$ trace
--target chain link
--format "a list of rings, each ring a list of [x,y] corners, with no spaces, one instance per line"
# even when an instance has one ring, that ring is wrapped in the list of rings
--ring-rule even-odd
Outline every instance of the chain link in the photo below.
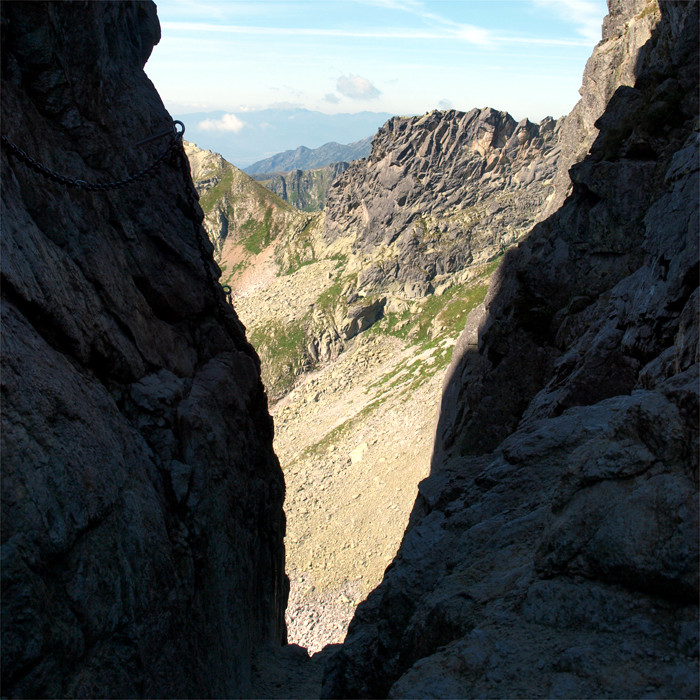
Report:
[[[148,166],[121,180],[110,182],[92,182],[63,175],[49,168],[30,156],[4,135],[0,137],[3,145],[19,160],[36,172],[52,181],[90,191],[104,191],[120,189],[137,181],[152,171],[169,156],[173,158],[175,165],[180,169],[186,191],[187,202],[189,207],[188,218],[192,221],[196,242],[214,300],[221,315],[221,319],[235,337],[241,335],[230,316],[231,288],[227,285],[220,286],[214,277],[211,267],[212,257],[207,251],[205,240],[208,236],[202,224],[202,217],[197,205],[199,197],[192,182],[188,160],[182,142],[185,129],[183,122],[174,121],[172,132],[167,131],[140,141],[135,145],[139,145],[168,134],[172,138],[167,148]],[[182,127],[181,131],[177,131],[177,124]]]
[[[32,157],[8,139],[4,134],[1,138],[3,144],[16,157],[31,169],[52,181],[90,191],[105,191],[118,189],[129,185],[145,176],[160,164],[177,146],[185,128],[182,132],[174,132],[172,140],[168,146],[152,163],[135,173],[121,180],[110,182],[92,182],[63,175],[49,168]]]

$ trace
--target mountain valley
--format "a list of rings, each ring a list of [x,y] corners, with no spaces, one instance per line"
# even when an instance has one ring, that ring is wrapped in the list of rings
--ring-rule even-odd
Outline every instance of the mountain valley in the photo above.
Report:
[[[260,193],[260,185],[216,155],[187,146],[194,180],[200,191],[207,225],[223,272],[221,280],[233,285],[236,309],[259,355],[276,425],[275,448],[285,472],[288,517],[287,568],[292,584],[288,621],[290,639],[316,652],[326,644],[342,641],[356,603],[376,586],[398,547],[415,496],[417,482],[427,475],[442,377],[469,310],[483,301],[489,278],[500,257],[462,269],[454,279],[422,299],[397,299],[391,309],[351,301],[365,298],[348,285],[347,262],[354,257],[347,239],[329,245],[324,238],[324,214],[290,216],[290,207],[272,195]],[[270,223],[268,245],[245,258],[249,245],[247,217]],[[231,211],[245,222],[239,230],[228,216]],[[239,189],[222,189],[228,179],[241,183]],[[354,488],[358,496],[347,502],[347,490]],[[366,309],[380,309],[375,319]],[[225,230],[224,242],[215,235]],[[385,513],[378,528],[379,513]]]
[[[609,0],[600,41],[585,67],[579,104],[566,116],[533,123],[492,107],[381,119],[367,156],[334,168],[286,171],[265,179],[277,194],[217,154],[183,141],[143,67],[162,33],[154,3],[1,3],[2,27],[2,477],[2,685],[7,697],[417,697],[698,697],[698,540],[700,165],[698,7],[696,0]],[[228,120],[242,144],[266,117],[290,121],[288,111]],[[200,116],[215,137],[222,114]],[[299,110],[298,122],[322,119]]]
[[[469,313],[483,306],[490,278],[505,253],[549,213],[559,208],[570,191],[569,168],[590,147],[597,130],[592,126],[606,102],[599,94],[597,103],[579,104],[570,116],[534,124],[491,109],[429,113],[421,117],[393,117],[376,134],[368,157],[343,166],[309,208],[324,210],[269,235],[269,249],[241,265],[234,304],[260,357],[276,427],[275,449],[281,461],[287,486],[287,570],[292,583],[287,618],[290,640],[314,652],[343,639],[357,603],[376,587],[397,551],[412,509],[418,482],[428,476],[443,376]],[[602,74],[598,89],[611,96],[617,85],[605,71],[610,56],[625,56],[617,80],[624,79],[630,60],[649,32],[634,24],[594,53],[583,84]],[[288,195],[288,180],[310,175],[298,171],[262,181],[281,195]],[[208,222],[212,217],[211,197],[202,201]],[[221,247],[213,230],[213,245]]]
[[[469,112],[437,111],[418,117],[393,117],[374,136],[369,157],[344,166],[327,190],[323,211],[301,213],[260,185],[280,186],[283,177],[258,183],[215,154],[188,145],[188,154],[223,281],[234,288],[234,305],[259,356],[275,423],[275,448],[285,474],[288,527],[286,550],[291,589],[287,620],[290,639],[313,652],[342,641],[356,604],[374,589],[397,552],[420,482],[428,475],[443,377],[469,312],[483,303],[491,276],[505,253],[543,217],[551,202],[564,200],[559,169],[567,166],[562,156],[561,134],[567,120],[517,123],[506,112],[478,108]]]

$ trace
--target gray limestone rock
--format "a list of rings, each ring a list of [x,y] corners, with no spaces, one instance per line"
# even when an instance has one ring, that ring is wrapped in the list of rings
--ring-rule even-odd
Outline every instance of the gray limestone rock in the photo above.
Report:
[[[589,156],[572,170],[572,193],[555,213],[534,228],[497,270],[484,304],[471,313],[446,378],[430,477],[422,482],[405,538],[381,585],[358,608],[342,649],[327,663],[324,697],[697,697],[698,689],[696,632],[698,627],[698,168],[697,163],[698,3],[661,2],[661,20],[646,43],[639,45],[639,28],[659,11],[654,3],[611,1],[603,35],[621,38],[639,51],[611,47],[611,57],[590,61],[582,93],[582,104],[608,103]],[[604,71],[631,72],[633,84],[608,95]]]
[[[386,300],[385,298],[380,298],[368,303],[359,303],[351,305],[348,309],[348,314],[341,322],[339,329],[339,333],[343,339],[348,340],[367,329],[378,320],[382,316]]]
[[[252,655],[257,646],[285,640],[283,612],[285,606],[283,480],[272,446],[272,427],[256,357],[235,314],[209,283],[206,269],[219,276],[206,241],[202,260],[186,203],[187,187],[178,164],[168,158],[135,184],[111,191],[87,191],[48,180],[2,149],[2,694],[13,697],[233,697],[249,693]],[[167,145],[167,137],[138,147],[135,142],[173,125],[142,68],[160,32],[153,2],[87,3],[2,3],[2,133],[49,169],[87,181],[115,181],[148,166]]]
[[[491,109],[473,110],[467,113],[452,111],[431,113],[413,118],[393,117],[376,134],[369,159],[353,162],[328,191],[324,235],[329,243],[340,237],[349,238],[356,254],[382,254],[381,291],[394,291],[409,298],[421,298],[430,292],[429,283],[435,276],[453,273],[474,262],[488,262],[532,226],[553,190],[551,183],[558,161],[557,133],[551,117],[537,125],[525,120],[517,124],[508,114]],[[360,278],[360,287],[368,281]]]
[[[349,167],[349,163],[340,161],[330,164],[324,167],[307,170],[296,169],[289,172],[256,174],[255,179],[260,182],[282,199],[292,204],[300,210],[309,212],[324,210],[329,189],[341,174]]]

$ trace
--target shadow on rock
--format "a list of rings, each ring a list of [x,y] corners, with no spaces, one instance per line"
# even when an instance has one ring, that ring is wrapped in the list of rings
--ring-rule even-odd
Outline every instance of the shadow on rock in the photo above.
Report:
[[[446,377],[430,477],[423,482],[401,548],[379,588],[358,609],[343,647],[327,664],[324,697],[697,697],[698,499],[698,280],[697,3],[663,2],[659,24],[636,58],[634,86],[619,86],[597,123],[601,131],[586,158],[571,169],[572,192],[561,207],[505,257],[483,305],[471,313]],[[655,9],[639,2],[621,3],[606,26],[621,32]]]

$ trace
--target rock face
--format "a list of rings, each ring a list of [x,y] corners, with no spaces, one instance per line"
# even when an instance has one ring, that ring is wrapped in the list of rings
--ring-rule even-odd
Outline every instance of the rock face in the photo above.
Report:
[[[223,272],[223,282],[228,284],[235,283],[244,268],[250,265],[253,257],[259,254],[278,238],[292,236],[305,228],[310,218],[304,215],[216,153],[198,148],[195,144],[185,143],[185,151],[189,160],[193,179],[201,198],[200,203],[205,213],[204,224],[210,239],[214,246],[214,255]]]
[[[525,120],[517,124],[507,113],[488,109],[467,112],[434,112],[415,118],[393,117],[376,134],[369,159],[354,163],[328,192],[324,235],[329,243],[341,237],[350,240],[353,253],[378,258],[359,276],[359,289],[401,292],[413,298],[424,297],[432,291],[432,281],[473,264],[491,260],[533,226],[553,190],[551,183],[559,160],[555,121],[549,118],[538,125]]]
[[[595,123],[603,113],[614,92],[622,85],[631,86],[635,84],[637,63],[660,17],[659,7],[656,0],[609,0],[609,13],[603,21],[602,40],[596,47],[588,61],[583,75],[580,100],[571,112],[559,121],[559,141],[561,149],[557,171],[553,181],[555,193],[548,203],[545,214],[549,215],[558,209],[571,189],[570,167],[585,157],[598,133]]]
[[[325,697],[658,697],[698,696],[698,187],[697,92],[698,78],[698,3],[662,2],[660,22],[634,60],[634,87],[618,87],[598,122],[600,132],[588,157],[572,169],[573,192],[558,211],[534,228],[498,269],[484,304],[470,314],[446,378],[431,473],[422,484],[403,543],[381,586],[358,609],[343,648],[326,668]],[[657,9],[623,1],[612,3],[606,28],[633,26]],[[584,104],[595,99],[586,92],[606,80],[593,73],[583,91]]]
[[[308,170],[295,170],[285,173],[269,173],[255,176],[255,179],[276,194],[282,199],[292,204],[298,209],[309,212],[318,211],[324,209],[330,187],[349,166],[348,162],[335,162],[323,168]]]
[[[135,184],[112,191],[89,191],[47,180],[2,149],[2,326],[2,694],[14,697],[228,697],[249,695],[252,653],[265,642],[283,643],[287,582],[284,573],[283,479],[272,446],[272,428],[257,359],[234,312],[212,281],[219,275],[206,242],[199,252],[180,164],[168,158]],[[167,147],[167,137],[138,146],[134,143],[173,125],[142,67],[160,36],[155,6],[149,2],[89,3],[29,3],[2,3],[2,134],[49,168],[89,182],[117,181],[149,164]]]

